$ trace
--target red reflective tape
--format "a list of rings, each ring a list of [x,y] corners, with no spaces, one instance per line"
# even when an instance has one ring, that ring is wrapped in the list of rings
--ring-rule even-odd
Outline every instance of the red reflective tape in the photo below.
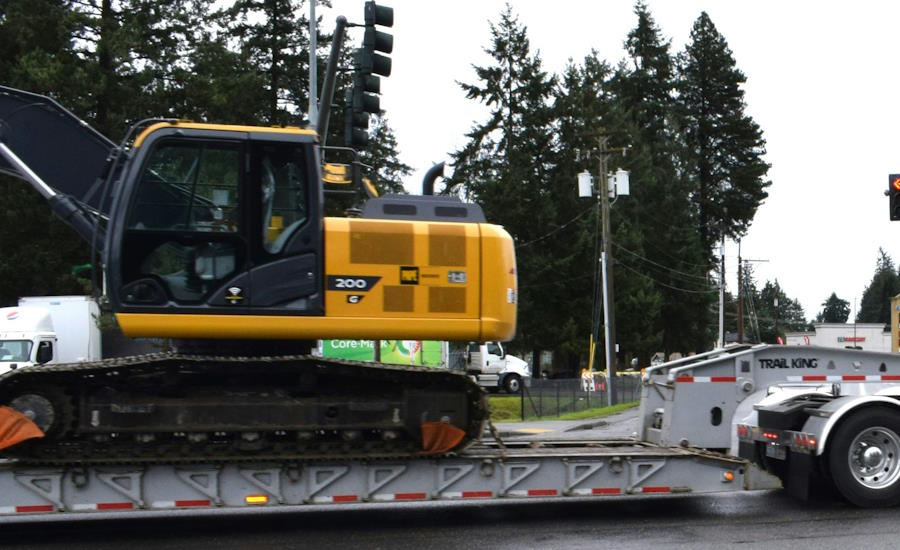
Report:
[[[463,491],[462,494],[462,498],[489,498],[493,497],[493,493],[490,491]]]
[[[421,500],[426,499],[426,493],[396,493],[394,496],[395,500]]]
[[[802,378],[803,381],[827,381],[827,376],[825,375],[804,375]]]
[[[845,375],[841,378],[845,381],[864,381],[866,380],[866,376],[864,375]]]
[[[882,375],[881,378],[884,381],[900,381],[900,375]]]
[[[47,512],[54,512],[54,505],[26,505],[24,506],[15,506],[15,513],[24,513]]]
[[[592,494],[621,494],[621,489],[617,487],[612,487],[608,488],[592,488]]]
[[[711,378],[711,382],[736,382],[736,377],[732,376],[712,376]]]
[[[527,491],[528,496],[557,496],[557,489],[531,489]]]
[[[695,379],[691,376],[680,376],[676,378],[676,382],[689,383],[693,382]]]
[[[357,502],[359,498],[355,495],[337,495],[332,497],[332,501],[336,503],[341,502]]]
[[[643,493],[666,493],[670,492],[670,487],[664,486],[650,486],[646,487],[643,487],[642,490]]]
[[[174,503],[176,507],[206,507],[211,505],[211,502],[208,500],[176,500]]]
[[[97,510],[129,510],[134,508],[134,504],[130,502],[115,502],[111,503],[97,503]]]

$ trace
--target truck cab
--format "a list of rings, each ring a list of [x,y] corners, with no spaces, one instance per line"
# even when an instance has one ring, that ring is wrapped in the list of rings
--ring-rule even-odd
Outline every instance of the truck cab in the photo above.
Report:
[[[17,368],[53,362],[56,357],[57,339],[50,312],[45,309],[37,307],[12,307],[8,308],[0,308],[0,374]]]
[[[501,343],[497,342],[486,342],[482,343],[472,342],[467,346],[466,355],[466,372],[473,377],[479,385],[488,390],[503,390],[509,393],[519,393],[523,380],[531,377],[531,369],[527,362],[515,356],[507,355]]]
[[[23,367],[53,363],[69,363],[101,360],[101,336],[97,321],[99,317],[99,307],[90,296],[42,296],[20,298],[18,307],[0,308],[0,374]]]

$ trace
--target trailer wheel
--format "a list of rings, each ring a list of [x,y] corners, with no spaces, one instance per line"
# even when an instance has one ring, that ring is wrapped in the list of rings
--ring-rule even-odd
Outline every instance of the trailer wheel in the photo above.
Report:
[[[518,393],[521,389],[521,379],[518,375],[514,374],[510,374],[504,379],[503,383],[504,389],[507,393],[512,394]]]
[[[843,497],[853,504],[862,507],[887,507],[900,503],[900,413],[896,409],[885,407],[869,407],[858,411],[842,422],[836,430],[828,451],[829,466],[835,486]]]

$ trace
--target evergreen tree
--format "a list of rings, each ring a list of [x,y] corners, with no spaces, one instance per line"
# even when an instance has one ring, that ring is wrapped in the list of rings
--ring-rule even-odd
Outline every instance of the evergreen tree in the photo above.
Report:
[[[669,42],[665,40],[645,4],[640,0],[635,4],[636,27],[629,32],[625,44],[627,55],[611,84],[630,121],[631,148],[624,164],[632,173],[632,196],[618,203],[613,219],[617,226],[614,242],[622,243],[629,233],[632,255],[617,253],[617,262],[642,273],[651,265],[655,289],[661,299],[659,315],[645,318],[645,322],[663,335],[662,348],[667,355],[676,351],[683,353],[705,349],[709,341],[707,314],[714,293],[709,291],[704,252],[700,246],[686,182],[677,172],[674,153],[678,144],[674,134],[676,129],[674,92],[675,87],[674,68]],[[619,234],[618,220],[631,220],[629,232]],[[635,279],[634,273],[628,272],[616,277],[617,295],[621,278]]]
[[[576,374],[580,368],[588,366],[581,361],[588,356],[590,335],[597,336],[597,359],[602,358],[602,301],[600,293],[599,251],[600,239],[598,202],[594,199],[579,198],[575,190],[578,173],[588,170],[596,176],[597,162],[591,152],[596,150],[598,129],[603,128],[612,134],[611,139],[622,139],[614,129],[623,127],[623,117],[607,87],[613,70],[592,51],[579,66],[570,61],[560,78],[554,93],[553,115],[559,144],[550,170],[549,191],[557,213],[547,237],[523,245],[551,251],[559,251],[550,271],[554,275],[540,284],[547,297],[557,304],[548,304],[547,323],[560,328],[553,333],[557,340],[555,369],[557,373]],[[647,345],[626,337],[619,340],[627,353],[645,355]],[[618,304],[617,311],[623,312],[627,325],[632,304]],[[602,362],[596,362],[594,368],[603,368]],[[652,315],[648,305],[643,311]],[[617,298],[625,294],[620,289]],[[631,335],[627,330],[618,333]]]
[[[779,337],[784,341],[786,332],[806,330],[807,325],[803,309],[798,300],[789,298],[775,279],[774,283],[767,281],[765,285],[759,292],[756,300],[761,340],[766,343],[775,343]]]
[[[866,323],[881,323],[890,324],[890,300],[900,292],[900,276],[895,269],[893,260],[883,249],[879,248],[879,256],[877,260],[875,272],[870,283],[864,290],[855,322]]]
[[[680,57],[678,86],[680,114],[680,132],[684,141],[684,148],[681,168],[690,181],[690,196],[696,213],[701,246],[709,255],[722,237],[737,238],[745,233],[758,207],[767,195],[766,189],[771,183],[764,180],[769,165],[761,159],[765,152],[765,143],[760,128],[745,112],[744,93],[741,86],[747,79],[739,70],[724,37],[719,33],[707,14],[703,12],[694,24],[686,50]]]
[[[0,210],[0,274],[0,307],[14,305],[20,296],[47,294],[76,294],[85,292],[84,283],[72,275],[73,267],[88,262],[89,248],[62,222],[52,215],[44,200],[22,180],[0,174],[0,195],[4,196]],[[51,93],[62,100],[71,100],[79,95],[79,62],[71,43],[77,27],[69,11],[67,2],[50,0],[9,0],[0,4],[0,84],[41,93]]]
[[[393,132],[384,116],[374,116],[370,127],[370,138],[369,145],[361,154],[362,162],[374,168],[372,176],[373,183],[380,193],[404,193],[403,178],[409,176],[412,172],[412,168],[398,159],[397,142]]]
[[[461,84],[468,98],[486,104],[491,110],[489,120],[475,126],[467,135],[469,142],[453,155],[455,169],[451,184],[482,205],[488,220],[506,227],[518,244],[535,242],[557,227],[558,210],[548,185],[554,145],[551,108],[548,104],[556,81],[542,69],[540,56],[531,54],[526,28],[520,24],[507,4],[497,25],[491,24],[492,47],[486,50],[493,60],[493,66],[475,68],[478,84]],[[548,313],[556,309],[553,297],[543,285],[556,276],[554,259],[567,253],[545,246],[519,248],[517,255],[519,286],[519,320],[518,343],[526,342],[535,349],[553,349],[557,343],[555,331],[546,320]]]
[[[264,101],[261,105],[261,122],[283,125],[298,123],[298,113],[302,113],[308,104],[308,19],[303,12],[304,0],[237,0],[223,12],[229,21],[230,36],[238,46],[240,58],[253,68],[264,85]]]
[[[846,323],[849,317],[850,311],[850,305],[848,301],[839,299],[834,291],[826,301],[822,303],[823,309],[816,317],[816,322],[823,323]]]

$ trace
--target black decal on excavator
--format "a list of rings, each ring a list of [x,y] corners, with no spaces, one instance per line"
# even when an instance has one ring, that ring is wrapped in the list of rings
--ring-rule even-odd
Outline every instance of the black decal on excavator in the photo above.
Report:
[[[400,266],[400,284],[413,284],[415,285],[419,284],[419,271],[418,267],[412,266]]]
[[[327,290],[333,290],[344,291],[367,292],[377,284],[381,277],[379,276],[340,275],[329,275],[327,278]]]

